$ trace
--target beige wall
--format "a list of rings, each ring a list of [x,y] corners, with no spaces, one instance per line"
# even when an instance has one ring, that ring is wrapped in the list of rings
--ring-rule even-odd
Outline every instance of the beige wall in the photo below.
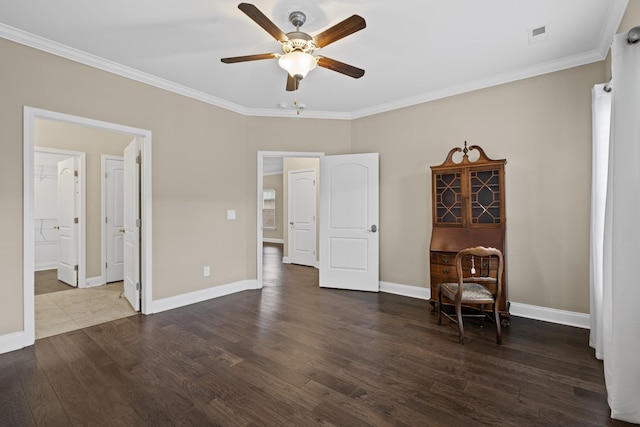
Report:
[[[497,159],[506,158],[507,255],[509,297],[510,301],[580,312],[589,312],[589,230],[591,147],[591,87],[605,78],[604,62],[594,64],[473,92],[358,120],[353,123],[353,152],[376,151],[380,153],[380,239],[381,280],[425,287],[429,284],[428,254],[432,219],[430,166],[441,164],[451,148],[463,145],[464,141],[482,146],[488,156]]]
[[[311,169],[315,169],[316,175],[316,218],[319,218],[319,174],[320,170],[319,158],[294,158],[290,157],[283,159],[283,177],[284,181],[283,185],[284,201],[283,211],[284,211],[285,224],[289,224],[288,211],[288,175],[290,171]],[[288,249],[289,227],[286,226],[283,235],[284,240],[283,255],[284,257],[288,257]],[[316,220],[316,262],[319,258],[319,224]]]
[[[0,82],[0,138],[4,154],[0,157],[0,220],[5,229],[0,245],[0,267],[3,273],[0,283],[0,335],[19,331],[23,329],[22,224],[22,186],[23,106],[30,106],[145,129],[152,130],[153,198],[153,300],[252,277],[247,274],[247,233],[247,228],[246,195],[249,170],[247,159],[247,117],[104,72],[20,45],[0,39],[0,57],[4,58]],[[226,209],[237,209],[239,220],[226,221]],[[213,274],[205,279],[202,275],[203,265],[211,265]],[[255,160],[250,168],[255,177]],[[251,214],[255,225],[255,211]]]
[[[101,155],[107,155],[122,156],[124,148],[134,138],[128,135],[48,120],[39,119],[35,120],[35,147],[43,147],[77,151],[86,153],[86,248],[86,272],[87,278],[101,276],[101,252],[102,248],[101,233],[102,224],[101,215],[102,192],[101,185]]]
[[[270,239],[274,239],[283,240],[284,221],[283,202],[284,197],[283,188],[283,173],[268,175],[263,176],[263,189],[275,189],[276,193],[276,230],[263,230],[263,238]]]
[[[257,177],[257,151],[316,151],[331,154],[380,151],[381,217],[381,280],[403,284],[428,287],[428,253],[431,219],[429,166],[441,163],[449,149],[466,141],[483,146],[490,157],[507,159],[507,195],[509,288],[511,301],[588,313],[588,232],[591,134],[590,87],[605,80],[605,61],[353,121],[252,117],[244,116],[0,39],[0,56],[3,60],[0,84],[0,139],[4,153],[0,157],[0,221],[5,227],[0,246],[0,290],[0,335],[22,330],[22,114],[24,105],[140,128],[152,130],[153,200],[153,300],[256,277]],[[631,0],[624,26],[640,24],[637,0]],[[238,220],[226,220],[227,209],[236,209]],[[211,277],[202,277],[202,266],[212,265]]]

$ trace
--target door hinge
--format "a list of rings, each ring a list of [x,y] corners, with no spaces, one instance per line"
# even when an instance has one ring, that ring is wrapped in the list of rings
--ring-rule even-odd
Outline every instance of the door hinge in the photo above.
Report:
[[[105,269],[108,269],[108,263],[105,263]]]
[[[79,222],[79,220],[76,216],[74,219],[74,224],[78,224]]]
[[[74,177],[78,177],[78,171],[76,170],[74,170]]]
[[[141,289],[141,284],[142,283],[138,282],[136,284],[136,291],[140,291]]]
[[[105,172],[105,178],[108,178],[108,172]]]
[[[136,220],[136,226],[137,228],[141,228],[141,219],[139,218],[137,219]]]
[[[105,224],[108,224],[108,217],[105,217]]]
[[[136,162],[137,164],[141,164],[141,154],[138,154],[136,157]]]
[[[314,178],[313,183],[314,187],[316,185],[316,181]]]
[[[78,271],[78,265],[74,265],[74,271]]]

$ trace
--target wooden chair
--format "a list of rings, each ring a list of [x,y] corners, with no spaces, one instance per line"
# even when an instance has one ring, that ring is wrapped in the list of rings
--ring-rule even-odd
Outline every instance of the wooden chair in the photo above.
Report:
[[[437,319],[439,326],[443,315],[452,321],[458,324],[460,344],[464,344],[464,334],[463,317],[479,317],[483,319],[488,316],[496,325],[496,338],[497,344],[501,344],[501,326],[497,302],[501,296],[501,283],[504,266],[504,260],[502,252],[496,248],[478,247],[466,248],[457,253],[455,263],[458,281],[457,283],[439,283],[437,289]],[[476,306],[480,310],[479,314],[462,314],[463,306]],[[455,318],[444,311],[443,300],[455,306]],[[485,305],[493,305],[493,318],[485,310]],[[473,266],[477,261],[480,268],[480,274],[476,276],[476,270]],[[468,263],[471,259],[471,267],[467,264],[463,269],[463,259]]]

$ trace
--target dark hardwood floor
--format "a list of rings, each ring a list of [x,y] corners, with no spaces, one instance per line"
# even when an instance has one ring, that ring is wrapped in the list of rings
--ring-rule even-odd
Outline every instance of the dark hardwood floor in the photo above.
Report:
[[[495,344],[493,326],[482,328],[467,321],[468,343],[459,345],[456,328],[436,325],[435,315],[427,311],[427,302],[395,295],[320,289],[315,268],[281,264],[282,251],[277,244],[265,247],[264,289],[236,294],[150,316],[139,315],[40,340],[32,347],[0,356],[0,426],[57,425],[104,425],[333,426],[466,426],[477,425],[514,426],[585,426],[626,425],[609,419],[602,364],[593,357],[586,330],[512,317],[510,327],[504,330],[502,347]]]

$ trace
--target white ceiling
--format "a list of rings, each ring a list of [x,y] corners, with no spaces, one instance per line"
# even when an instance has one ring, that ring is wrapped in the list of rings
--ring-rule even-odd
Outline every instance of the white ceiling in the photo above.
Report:
[[[279,43],[238,9],[236,0],[121,0],[99,1],[73,0],[0,0],[0,36],[203,100],[247,115],[294,116],[293,99],[305,106],[301,116],[351,119],[536,75],[603,60],[629,0],[374,0],[253,0],[254,4],[285,32],[294,30],[287,18],[290,12],[301,9],[307,16],[307,22],[301,29],[312,36],[356,13],[366,19],[367,28],[319,50],[319,54],[365,69],[367,74],[357,80],[323,68],[314,69],[301,83],[301,89],[294,93],[285,91],[286,75],[275,60],[222,64],[219,58],[280,51]],[[529,43],[530,29],[546,26],[545,41]]]

